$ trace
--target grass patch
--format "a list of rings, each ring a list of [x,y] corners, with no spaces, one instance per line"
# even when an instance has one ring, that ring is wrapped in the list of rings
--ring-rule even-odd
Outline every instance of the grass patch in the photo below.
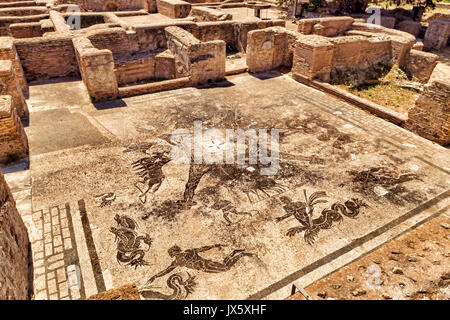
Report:
[[[368,86],[364,86],[357,88],[350,88],[344,85],[338,85],[339,87],[347,90],[353,94],[359,97],[364,98],[371,101],[391,109],[397,112],[403,113],[407,113],[410,108],[414,106],[416,98],[420,95],[414,90],[405,88],[401,88],[391,84],[379,84],[377,85]]]
[[[414,106],[416,100],[420,93],[413,89],[403,88],[393,84],[395,82],[403,81],[407,82],[408,78],[406,74],[395,65],[388,73],[381,78],[379,84],[365,85],[357,87],[353,87],[343,84],[337,86],[348,91],[357,96],[371,101],[400,113],[407,113],[410,108]]]

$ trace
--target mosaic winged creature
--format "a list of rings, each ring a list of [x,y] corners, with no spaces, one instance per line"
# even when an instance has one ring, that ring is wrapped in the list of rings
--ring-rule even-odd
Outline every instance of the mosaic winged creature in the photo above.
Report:
[[[275,219],[279,222],[289,217],[294,216],[301,225],[301,226],[291,228],[287,231],[287,235],[290,237],[300,232],[304,231],[304,239],[308,244],[312,245],[321,229],[330,229],[334,222],[341,222],[344,216],[351,218],[355,218],[359,213],[361,207],[367,207],[367,205],[362,201],[356,198],[346,201],[342,204],[338,202],[332,204],[330,208],[323,209],[319,217],[314,218],[315,205],[321,203],[325,203],[328,201],[323,199],[327,194],[323,191],[316,192],[307,197],[306,190],[304,190],[305,203],[301,201],[295,202],[284,196],[279,199],[284,203],[283,208],[286,214]]]
[[[117,248],[118,251],[116,256],[118,261],[127,265],[135,266],[136,269],[139,266],[148,265],[148,263],[144,260],[145,250],[141,248],[141,242],[148,246],[146,250],[148,250],[152,244],[152,240],[148,234],[139,235],[137,231],[137,223],[131,218],[125,215],[115,215],[115,220],[117,224],[117,227],[111,227],[110,231],[116,236]]]

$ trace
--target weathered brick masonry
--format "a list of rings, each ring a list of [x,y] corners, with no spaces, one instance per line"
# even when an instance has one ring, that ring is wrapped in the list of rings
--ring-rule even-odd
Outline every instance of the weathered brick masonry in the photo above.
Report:
[[[0,163],[4,163],[8,161],[24,158],[28,155],[28,141],[21,121],[17,113],[17,109],[13,107],[11,96],[7,95],[1,95],[0,98]]]
[[[0,172],[0,266],[0,300],[26,299],[30,299],[29,272],[30,268],[29,261],[29,240],[27,230],[17,210],[14,199],[1,171]]]

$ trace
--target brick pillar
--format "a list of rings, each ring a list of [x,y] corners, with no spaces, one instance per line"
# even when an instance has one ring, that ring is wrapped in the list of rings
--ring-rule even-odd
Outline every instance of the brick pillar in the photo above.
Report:
[[[20,119],[15,108],[12,105],[12,98],[8,95],[2,95],[0,98],[0,162],[4,163],[10,160],[24,158],[28,155],[28,141]]]
[[[90,40],[84,37],[78,37],[73,39],[72,39],[74,46],[80,71],[83,81],[87,88],[89,94],[94,101],[103,101],[116,99],[118,94],[118,84],[114,70],[114,59],[111,51],[106,49],[100,50],[95,48],[92,44]]]
[[[277,27],[263,29],[250,31],[247,36],[247,40],[246,61],[250,72],[261,72],[275,69],[283,65],[284,60],[284,56],[287,50],[287,34],[285,33],[283,28]]]
[[[305,77],[310,80],[317,78],[328,83],[330,80],[331,67],[334,50],[333,44],[324,37],[313,35],[307,35],[299,38],[296,42],[296,46],[294,50],[293,65],[292,71],[294,79],[296,75]]]
[[[9,37],[0,37],[0,60],[8,60],[12,61],[14,67],[14,71],[15,75],[18,80],[23,93],[26,95],[28,94],[28,88],[27,84],[21,63],[16,50],[13,40],[13,38]]]
[[[13,65],[12,61],[8,60],[0,60],[0,95],[12,95],[12,103],[13,107],[17,110],[17,114],[21,117],[27,117],[29,112],[26,102],[18,80],[15,76]]]

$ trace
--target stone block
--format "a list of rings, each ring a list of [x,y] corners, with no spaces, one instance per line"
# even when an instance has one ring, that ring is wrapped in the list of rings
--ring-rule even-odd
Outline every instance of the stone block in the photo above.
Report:
[[[191,8],[191,4],[187,2],[179,0],[157,0],[157,3],[158,13],[162,14],[170,18],[176,19],[177,18],[184,18],[188,16],[190,12]]]

